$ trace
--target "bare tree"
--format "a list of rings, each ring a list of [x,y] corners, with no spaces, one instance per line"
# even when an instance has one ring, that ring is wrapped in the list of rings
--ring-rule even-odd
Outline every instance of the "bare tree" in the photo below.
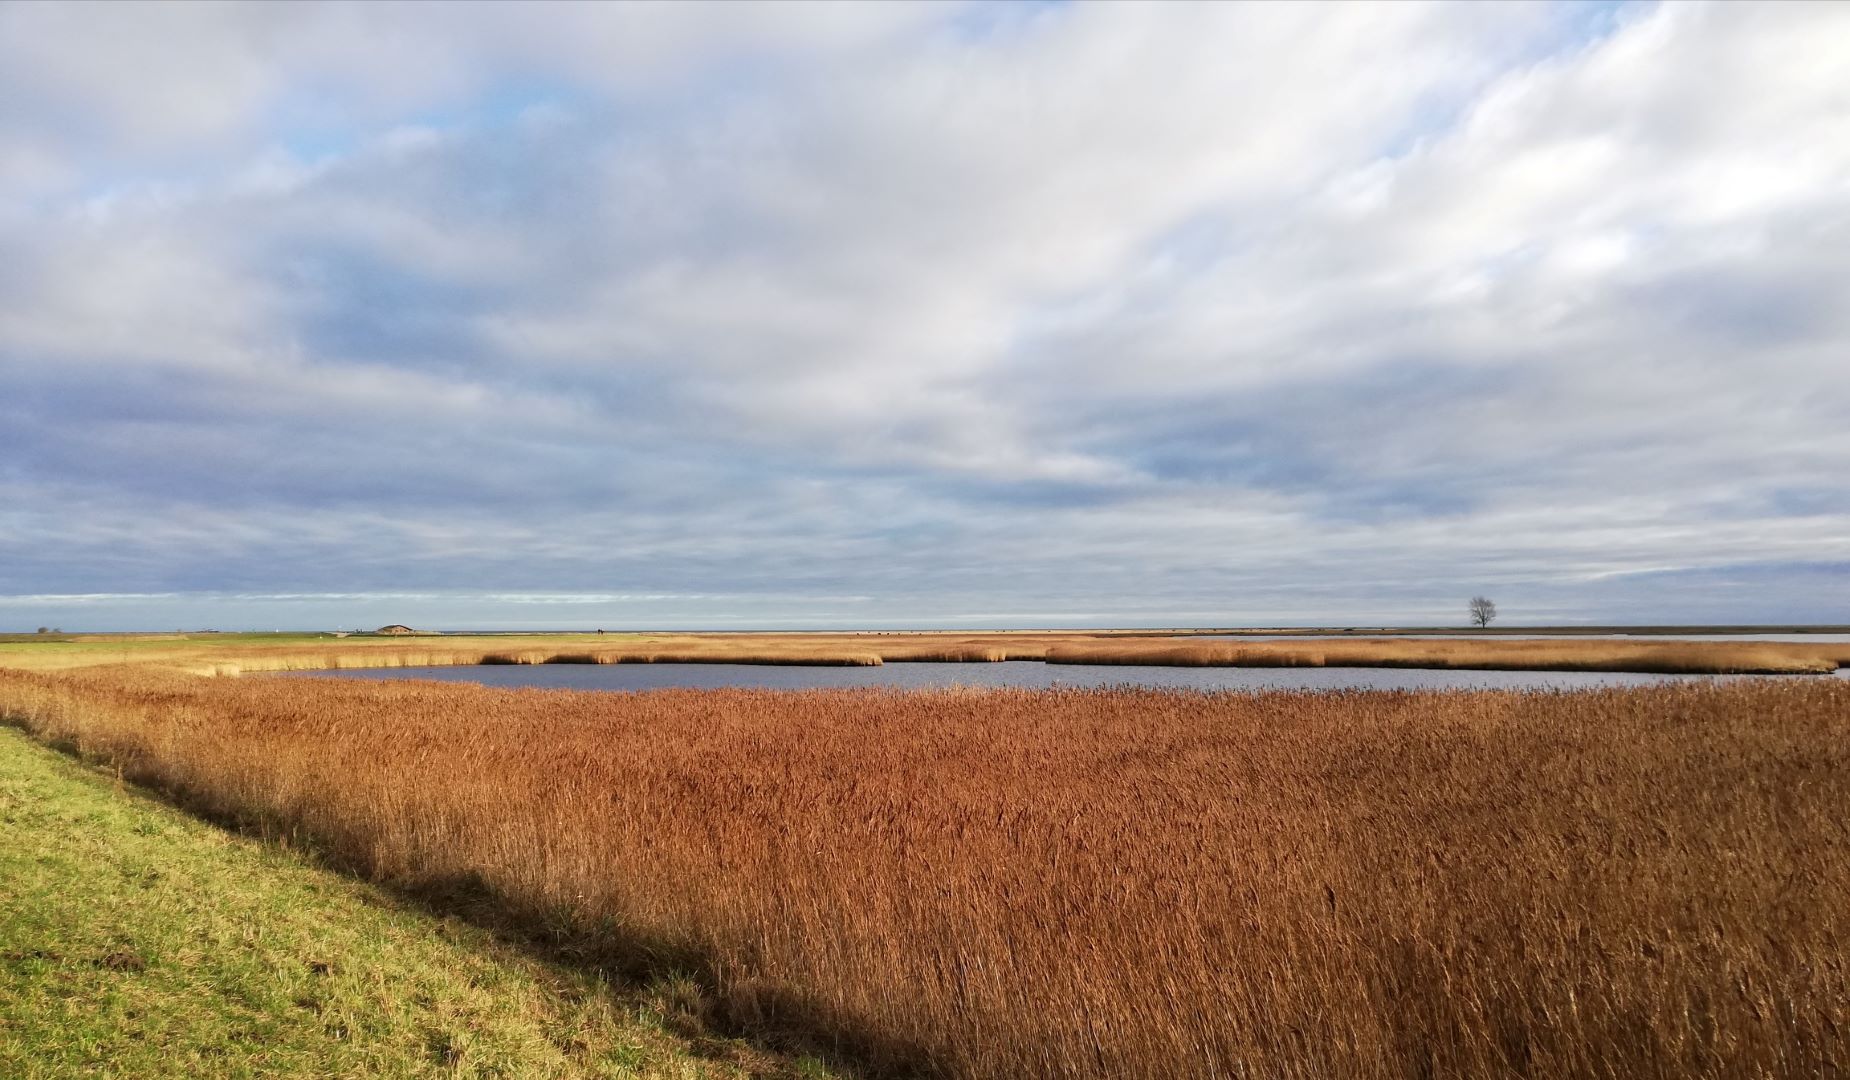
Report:
[[[1471,622],[1481,629],[1487,627],[1497,616],[1496,604],[1488,598],[1480,595],[1472,598],[1468,604],[1468,613]]]

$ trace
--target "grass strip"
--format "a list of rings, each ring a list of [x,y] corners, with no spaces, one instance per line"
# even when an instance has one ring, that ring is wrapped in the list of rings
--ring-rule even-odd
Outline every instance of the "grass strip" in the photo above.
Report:
[[[682,990],[670,980],[639,990],[613,989],[593,974],[547,964],[475,925],[434,914],[379,888],[327,871],[304,855],[236,836],[174,810],[98,771],[42,747],[17,730],[0,727],[0,1076],[31,1080],[78,1076],[341,1077],[721,1077],[825,1074],[814,1062],[773,1060],[740,1043],[674,1032]]]

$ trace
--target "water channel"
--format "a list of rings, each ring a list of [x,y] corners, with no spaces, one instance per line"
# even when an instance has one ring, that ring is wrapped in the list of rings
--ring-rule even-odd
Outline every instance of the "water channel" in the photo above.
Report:
[[[616,691],[743,687],[789,689],[864,687],[911,689],[963,687],[1077,688],[1126,685],[1207,690],[1492,689],[1572,690],[1737,678],[1749,676],[1698,676],[1637,673],[1351,668],[1209,668],[1101,665],[1050,665],[1033,660],[989,663],[895,663],[863,667],[786,666],[712,663],[565,664],[349,669],[295,673],[299,676],[388,680],[421,679],[512,687]],[[1846,671],[1834,676],[1760,676],[1784,679],[1845,677]]]

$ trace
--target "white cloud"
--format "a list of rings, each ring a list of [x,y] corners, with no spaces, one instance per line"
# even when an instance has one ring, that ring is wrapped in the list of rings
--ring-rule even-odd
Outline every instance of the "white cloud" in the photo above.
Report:
[[[884,573],[913,599],[961,595],[977,610],[1042,610],[1064,588],[1085,612],[1135,593],[1187,611],[1199,590],[1276,605],[1280,588],[1397,597],[1448,574],[1546,591],[1656,571],[1849,562],[1842,359],[1850,297],[1850,91],[1837,74],[1850,17],[1837,5],[1669,5],[1625,9],[1606,26],[1554,5],[1090,5],[992,8],[796,5],[355,6],[0,8],[0,245],[0,421],[13,509],[0,511],[0,551],[56,534],[83,551],[121,550],[108,581],[36,555],[0,587],[34,595],[200,586],[209,559],[256,583],[282,552],[299,571],[263,596],[462,575],[520,594],[600,590],[595,567],[619,544],[627,596],[797,592],[877,596]],[[140,529],[106,510],[128,488],[142,517],[187,516]]]

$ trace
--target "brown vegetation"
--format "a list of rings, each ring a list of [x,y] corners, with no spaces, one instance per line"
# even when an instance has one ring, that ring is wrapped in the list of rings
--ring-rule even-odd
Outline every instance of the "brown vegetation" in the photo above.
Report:
[[[999,632],[995,633],[518,635],[418,637],[321,637],[158,640],[125,638],[76,644],[59,642],[4,646],[0,666],[53,670],[136,660],[200,674],[380,667],[566,663],[726,663],[816,665],[866,665],[901,662],[989,662],[1021,660],[1076,664],[1143,664],[1205,666],[1346,666],[1720,673],[1825,673],[1850,660],[1850,642],[1681,641],[1673,639],[1374,638],[1237,640],[1121,632]]]
[[[1850,980],[1843,957],[1850,921],[1850,685],[1831,679],[1561,693],[1214,694],[1138,691],[564,693],[431,684],[193,678],[150,670],[102,669],[51,676],[0,671],[0,706],[45,738],[72,742],[214,814],[313,842],[356,871],[413,888],[470,888],[606,962],[694,972],[715,1015],[745,1030],[820,1039],[883,1073],[1040,1077],[1839,1076],[1850,1063]]]
[[[1086,643],[1054,646],[1044,655],[1048,663],[1186,666],[1316,667],[1372,667],[1646,672],[1694,674],[1785,674],[1830,672],[1837,668],[1839,655],[1850,659],[1850,643],[1775,643],[1744,641],[1612,640],[1376,638],[1235,642],[1177,639]]]

